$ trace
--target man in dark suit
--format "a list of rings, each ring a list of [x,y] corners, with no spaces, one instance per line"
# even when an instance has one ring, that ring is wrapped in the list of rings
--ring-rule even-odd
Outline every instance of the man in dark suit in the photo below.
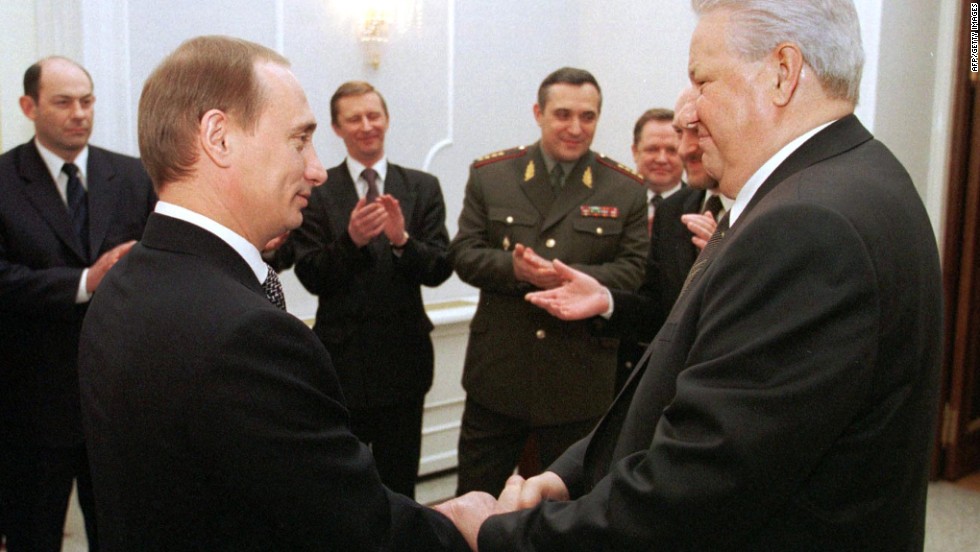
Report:
[[[0,316],[3,320],[0,342],[0,512],[10,552],[61,550],[65,515],[74,480],[77,485],[90,550],[98,550],[98,536],[78,393],[77,356],[79,331],[90,300],[108,270],[140,237],[155,200],[151,183],[139,160],[89,145],[95,101],[92,79],[80,65],[61,57],[46,57],[33,65],[25,72],[21,109],[35,125],[36,138],[0,156]]]
[[[276,237],[300,225],[311,191],[327,177],[311,143],[316,123],[301,86],[280,54],[244,40],[212,36],[188,40],[162,62],[146,81],[140,101],[139,134],[142,157],[161,197],[141,242],[109,275],[93,302],[83,328],[80,349],[80,379],[85,428],[91,444],[91,461],[104,550],[435,550],[466,547],[450,522],[439,514],[383,487],[368,449],[351,432],[340,386],[326,349],[304,323],[287,312],[276,273],[262,261],[260,250]]]
[[[629,289],[639,286],[647,243],[647,204],[641,179],[629,169],[589,150],[601,109],[601,92],[592,74],[580,69],[564,68],[551,73],[541,84],[534,113],[542,135],[537,144],[494,153],[476,161],[471,167],[458,231],[449,248],[454,267],[462,280],[480,289],[480,301],[470,328],[463,378],[467,394],[459,444],[458,493],[479,489],[498,492],[513,469],[529,435],[536,439],[539,466],[546,466],[568,446],[586,434],[612,401],[617,340],[592,337],[588,322],[562,322],[524,302],[523,295],[530,291],[560,286],[552,261],[560,258],[607,285]]]
[[[433,326],[425,311],[420,286],[438,286],[453,273],[446,254],[449,239],[445,224],[445,208],[438,180],[430,174],[388,163],[383,145],[390,118],[383,97],[369,83],[356,81],[342,84],[331,98],[331,122],[334,132],[344,141],[348,155],[346,161],[328,171],[328,183],[313,190],[301,227],[290,237],[296,260],[295,273],[305,288],[320,297],[314,331],[329,351],[350,410],[352,432],[371,447],[382,480],[390,489],[413,498],[419,463],[424,398],[433,381],[434,352],[430,336]]]
[[[859,88],[862,60],[857,15],[851,0],[792,4],[762,0],[715,2],[693,0],[699,21],[692,39],[689,69],[698,96],[695,116],[706,167],[735,202],[690,272],[679,300],[646,353],[647,358],[592,435],[573,446],[540,477],[524,481],[514,475],[499,504],[478,493],[440,507],[454,516],[479,550],[773,550],[922,551],[927,477],[937,403],[942,324],[941,283],[935,238],[918,193],[899,161],[852,115]],[[488,513],[532,505],[530,509],[485,519]]]
[[[680,135],[673,125],[674,111],[664,108],[652,108],[645,111],[634,124],[631,149],[638,174],[643,177],[648,203],[648,232],[652,234],[658,218],[662,219],[662,203],[671,198],[683,194],[688,189],[681,180],[684,168],[680,152]],[[616,333],[620,340],[617,358],[616,391],[620,389],[642,354],[650,337],[641,340],[642,334],[631,331]],[[647,260],[648,271],[641,289],[645,286],[649,279],[649,265],[654,246],[652,239]],[[638,291],[631,289],[626,293],[633,293]]]

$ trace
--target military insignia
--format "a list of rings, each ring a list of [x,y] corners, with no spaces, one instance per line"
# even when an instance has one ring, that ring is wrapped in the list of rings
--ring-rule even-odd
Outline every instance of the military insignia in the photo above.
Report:
[[[582,205],[580,208],[580,213],[582,217],[599,218],[618,218],[619,214],[618,207],[612,206]]]
[[[509,239],[509,237],[505,236],[502,242],[502,246],[504,251],[508,251],[510,248],[511,243]]]
[[[529,161],[529,162],[526,168],[524,176],[524,181],[527,182],[533,179],[535,175],[535,167],[533,159]]]
[[[583,175],[582,181],[585,186],[590,189],[593,187],[593,177],[591,167],[587,167]]]
[[[596,160],[602,165],[608,167],[628,177],[641,184],[644,182],[643,178],[633,170],[619,162],[600,154],[596,154]]]
[[[475,160],[473,164],[473,168],[478,168],[486,165],[505,160],[518,158],[527,154],[526,146],[521,146],[521,147],[498,151],[483,156]]]

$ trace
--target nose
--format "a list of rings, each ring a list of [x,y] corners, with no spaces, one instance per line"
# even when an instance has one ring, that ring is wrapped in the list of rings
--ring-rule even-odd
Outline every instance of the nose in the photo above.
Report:
[[[365,131],[370,131],[372,127],[371,128],[371,123],[367,116],[363,116],[360,120],[361,122],[360,128]]]
[[[576,117],[572,117],[570,122],[568,128],[569,133],[576,136],[581,134],[582,130],[582,125],[580,120]]]
[[[304,175],[309,182],[315,187],[321,185],[327,181],[327,173],[320,160],[313,146],[307,148],[308,155],[305,168]]]
[[[72,104],[72,116],[75,118],[85,118],[87,111],[81,100],[75,100]]]

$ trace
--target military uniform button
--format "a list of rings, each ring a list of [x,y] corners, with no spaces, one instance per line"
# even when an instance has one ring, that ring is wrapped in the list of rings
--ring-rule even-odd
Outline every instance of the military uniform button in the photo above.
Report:
[[[631,369],[633,368],[633,364],[631,361],[627,361],[626,363],[625,361],[625,366],[627,369]]]
[[[601,227],[597,227],[596,230],[596,232],[598,235],[602,235],[603,233],[603,228]]]
[[[546,335],[546,332],[542,329],[540,329],[535,332],[535,336],[539,339],[545,339]]]
[[[506,221],[508,224],[512,224],[514,220],[512,216],[508,216],[506,219]]]
[[[552,238],[547,240],[545,244],[547,248],[554,248],[556,244],[556,241]]]

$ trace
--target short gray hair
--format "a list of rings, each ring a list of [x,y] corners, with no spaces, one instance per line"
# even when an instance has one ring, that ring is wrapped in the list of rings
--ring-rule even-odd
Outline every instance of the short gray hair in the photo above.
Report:
[[[848,100],[856,104],[858,100],[864,57],[861,41],[859,20],[852,0],[816,0],[796,1],[774,0],[692,0],[692,8],[699,17],[718,9],[728,10],[738,31],[728,37],[729,45],[746,59],[757,60],[769,53],[780,43],[789,42],[798,45],[807,64],[811,66],[824,89],[832,98]]]

